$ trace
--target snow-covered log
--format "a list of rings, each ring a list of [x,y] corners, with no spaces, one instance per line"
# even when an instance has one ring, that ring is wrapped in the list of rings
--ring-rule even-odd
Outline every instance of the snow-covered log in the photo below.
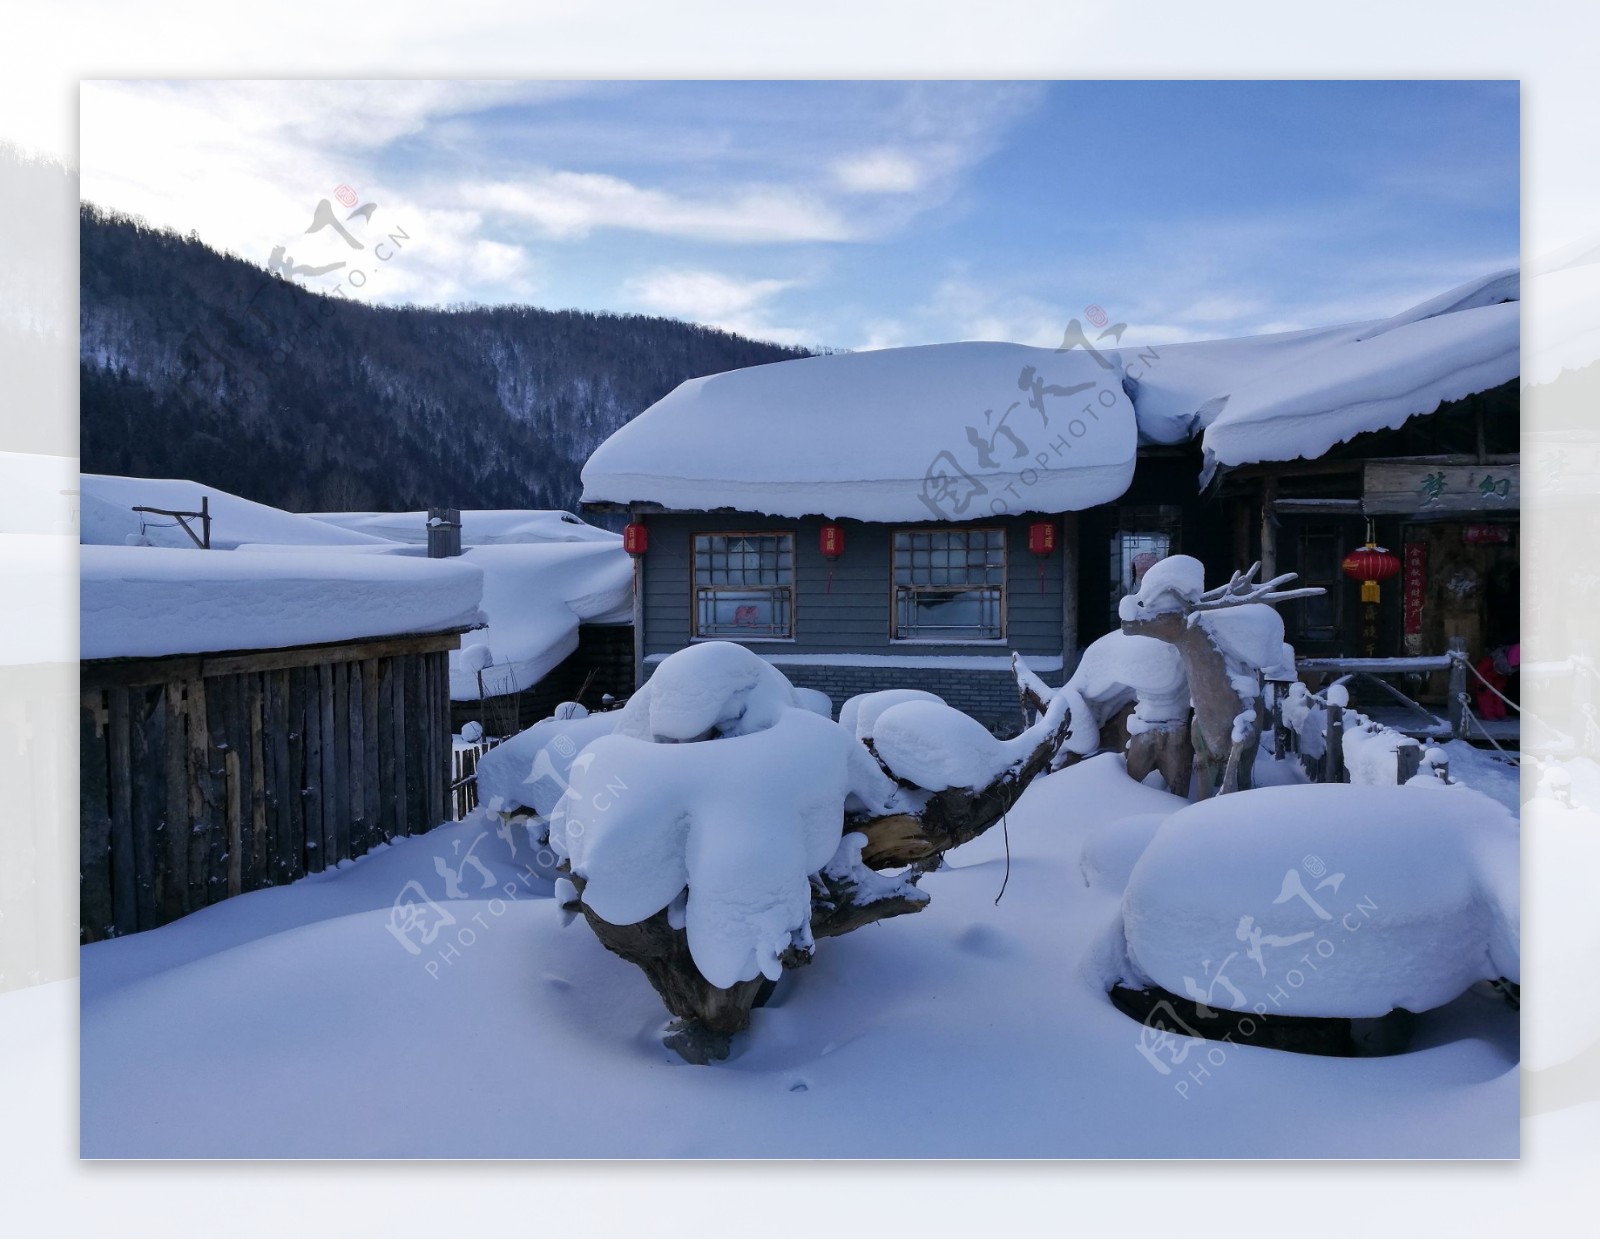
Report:
[[[855,731],[818,715],[781,674],[743,646],[705,642],[668,657],[607,731],[558,761],[534,757],[528,797],[548,809],[546,838],[565,874],[558,895],[568,913],[581,914],[605,947],[640,967],[679,1023],[667,1040],[683,1057],[699,1062],[726,1055],[728,1037],[748,1025],[750,1010],[786,970],[809,964],[817,940],[921,909],[929,899],[915,884],[940,854],[979,835],[1002,818],[1031,780],[1051,768],[1072,724],[1066,696],[1050,703],[1034,726],[1015,739],[1000,742],[967,716],[926,695],[855,705]],[[567,736],[572,726],[548,720],[541,735]],[[566,788],[551,804],[547,795],[555,782]]]

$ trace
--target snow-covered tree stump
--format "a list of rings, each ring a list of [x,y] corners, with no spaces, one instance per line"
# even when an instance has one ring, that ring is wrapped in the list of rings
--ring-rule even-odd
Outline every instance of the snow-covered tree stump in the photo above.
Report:
[[[929,900],[916,882],[945,852],[977,837],[1001,820],[1032,780],[1051,769],[1072,724],[1066,700],[1050,704],[1038,722],[1012,741],[995,740],[980,724],[927,694],[889,694],[851,731],[814,713],[776,670],[739,646],[708,642],[670,657],[622,713],[614,729],[566,756],[565,773],[547,755],[541,760],[565,785],[549,816],[548,842],[562,859],[557,895],[567,914],[581,915],[604,947],[639,967],[676,1020],[663,1041],[690,1063],[720,1059],[783,972],[809,964],[817,941],[920,910]]]

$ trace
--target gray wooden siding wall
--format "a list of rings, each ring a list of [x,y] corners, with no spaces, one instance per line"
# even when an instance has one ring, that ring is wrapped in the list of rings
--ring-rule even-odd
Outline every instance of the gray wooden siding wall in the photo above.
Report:
[[[670,653],[691,642],[693,587],[691,538],[695,533],[793,531],[796,543],[794,641],[746,643],[755,651],[781,658],[784,654],[995,655],[1013,651],[1058,657],[1062,650],[1063,610],[1062,585],[1064,556],[1060,517],[1014,516],[968,523],[972,528],[1002,526],[1007,530],[1006,637],[1004,643],[942,644],[891,641],[891,536],[895,529],[943,529],[948,523],[894,525],[844,521],[845,555],[830,563],[819,551],[820,518],[788,519],[730,514],[654,514],[644,517],[650,531],[644,578],[645,656]],[[1041,560],[1028,551],[1028,525],[1035,520],[1051,520],[1057,524],[1057,550],[1043,560],[1043,590],[1040,579]]]
[[[80,773],[80,934],[84,942],[152,928],[240,892],[293,881],[398,836],[423,832],[449,818],[451,753],[448,653],[460,639],[452,632],[323,647],[83,664]]]

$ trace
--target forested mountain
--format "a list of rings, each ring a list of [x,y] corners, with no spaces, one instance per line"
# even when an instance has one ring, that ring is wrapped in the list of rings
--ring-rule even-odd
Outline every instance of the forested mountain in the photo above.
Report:
[[[688,378],[807,354],[681,321],[515,305],[458,309],[386,308],[320,296],[200,242],[86,205],[81,209],[81,459],[85,472],[190,478],[291,510],[402,510],[428,506],[577,508],[581,464],[607,435]]]

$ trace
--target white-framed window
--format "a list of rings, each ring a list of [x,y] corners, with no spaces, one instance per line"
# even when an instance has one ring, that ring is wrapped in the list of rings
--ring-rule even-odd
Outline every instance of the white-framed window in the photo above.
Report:
[[[893,537],[893,637],[897,640],[956,642],[997,641],[1005,637],[1005,596],[1006,564],[1005,531],[1000,528],[895,530]]]
[[[709,533],[693,535],[694,575],[694,636],[740,640],[787,640],[793,638],[794,540],[793,533]]]

